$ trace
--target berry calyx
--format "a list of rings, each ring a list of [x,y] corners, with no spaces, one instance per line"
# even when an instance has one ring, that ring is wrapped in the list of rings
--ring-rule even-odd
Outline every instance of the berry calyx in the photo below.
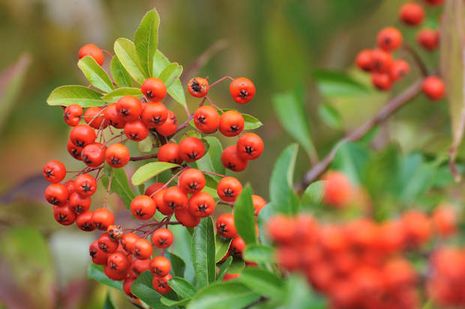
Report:
[[[240,77],[233,80],[230,85],[230,93],[232,97],[235,102],[241,104],[245,104],[249,102],[254,98],[256,90],[255,86],[251,80],[244,77]]]
[[[208,94],[209,86],[208,80],[204,78],[200,77],[196,77],[189,80],[189,81],[187,85],[188,90],[190,94],[194,97],[200,98],[204,97]]]
[[[242,185],[238,179],[234,177],[228,176],[223,178],[218,182],[217,189],[217,193],[221,200],[225,201],[226,202],[234,202],[240,194],[242,191]]]
[[[130,154],[129,149],[125,145],[118,143],[116,144],[110,145],[105,151],[105,160],[111,167],[116,168],[120,168],[124,166],[129,162],[130,158]]]
[[[189,212],[193,215],[201,218],[209,216],[214,212],[216,203],[213,197],[209,194],[205,192],[198,192],[191,196],[189,200]]]
[[[178,182],[178,186],[183,192],[187,194],[191,194],[196,193],[202,190],[206,186],[206,181],[205,177],[202,172],[196,169],[192,168],[187,168],[189,169],[184,170],[179,177]]]
[[[195,112],[193,116],[195,127],[200,131],[205,134],[210,134],[216,132],[220,124],[220,117],[217,111],[214,107],[210,106],[200,106]]]
[[[46,180],[52,183],[58,183],[62,181],[65,178],[66,174],[66,168],[64,164],[60,161],[56,160],[52,160],[47,162],[44,166],[42,170],[43,175]]]
[[[157,248],[164,249],[170,247],[173,242],[174,238],[173,234],[169,229],[165,228],[160,228],[156,230],[155,230],[152,235],[152,242]]]
[[[254,133],[246,133],[240,137],[237,142],[237,149],[238,155],[241,159],[246,160],[254,160],[260,157],[263,152],[264,148],[264,143],[262,139],[258,135]]]
[[[179,153],[182,160],[188,162],[193,162],[201,158],[205,155],[206,151],[206,149],[204,143],[199,138],[193,137],[187,137],[182,140],[179,144]]]
[[[235,110],[231,110],[223,113],[220,118],[219,131],[225,136],[230,137],[239,135],[243,131],[245,123],[244,119],[241,113]]]

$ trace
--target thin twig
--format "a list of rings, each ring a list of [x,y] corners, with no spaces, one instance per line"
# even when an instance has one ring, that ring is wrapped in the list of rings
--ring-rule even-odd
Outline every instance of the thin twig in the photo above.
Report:
[[[418,67],[420,71],[423,76],[427,76],[429,75],[429,71],[426,65],[423,61],[419,54],[409,45],[408,44],[404,44],[403,47],[404,50],[411,56]]]
[[[152,153],[154,154],[149,154],[141,156],[138,156],[130,157],[130,161],[141,161],[151,159],[153,158],[157,158],[157,153]]]
[[[325,172],[334,159],[340,147],[348,142],[353,142],[358,140],[365,136],[371,129],[383,123],[414,98],[421,92],[422,84],[422,80],[418,80],[397,96],[388,101],[375,116],[367,121],[359,127],[348,133],[338,142],[333,147],[329,153],[317,164],[312,167],[304,176],[301,182],[296,185],[296,188],[299,192],[303,190]]]

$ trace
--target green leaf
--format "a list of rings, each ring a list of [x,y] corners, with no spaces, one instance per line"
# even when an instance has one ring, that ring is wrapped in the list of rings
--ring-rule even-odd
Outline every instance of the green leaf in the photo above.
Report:
[[[326,97],[341,97],[360,96],[369,94],[370,89],[364,85],[355,80],[347,74],[339,72],[323,70],[319,70],[314,73],[314,77],[317,83],[319,89],[322,95]]]
[[[47,99],[47,104],[53,106],[68,106],[72,104],[77,104],[83,107],[101,106],[106,103],[100,99],[101,95],[96,91],[83,86],[77,85],[66,85],[54,89]]]
[[[103,307],[103,309],[115,309],[115,307],[111,299],[110,294],[111,293],[107,293]]]
[[[260,295],[250,290],[248,287],[241,283],[236,281],[229,281],[225,282],[220,282],[213,284],[197,293],[187,307],[189,309],[241,309],[245,307],[258,299]]]
[[[359,143],[345,143],[340,146],[338,150],[332,165],[332,168],[342,171],[345,175],[349,177],[354,184],[361,183],[361,178],[369,159],[369,153],[366,147],[365,147]]]
[[[225,240],[217,235],[215,237],[215,262],[217,263],[223,259],[228,251],[231,242],[230,238],[229,240]]]
[[[272,273],[266,270],[258,268],[246,268],[237,279],[245,285],[251,290],[259,294],[267,297],[273,299],[282,299],[284,295],[283,290],[284,285],[282,280]]]
[[[237,260],[233,260],[227,272],[227,273],[236,274],[240,274],[243,270],[245,267],[245,262],[242,260],[235,259]]]
[[[192,283],[194,281],[195,273],[193,266],[191,249],[192,251],[192,236],[189,230],[182,226],[177,225],[173,225],[168,228],[173,232],[175,240],[170,248],[170,252],[181,258],[184,263],[185,267],[183,274],[175,271],[175,275],[183,277]],[[172,264],[173,270],[177,269]]]
[[[150,272],[144,272],[134,281],[131,287],[131,292],[152,308],[157,308],[163,309],[167,307],[162,304],[160,300],[161,295],[153,289],[152,284],[152,276]]]
[[[159,14],[155,8],[146,13],[138,27],[135,33],[135,37],[134,41],[136,48],[138,54],[143,68],[148,73],[147,77],[152,76],[153,72],[153,62],[155,54],[157,50],[158,44],[158,30],[160,22]]]
[[[224,275],[228,272],[229,268],[231,265],[233,261],[233,257],[229,256],[219,267],[219,271],[216,280],[219,281],[223,280]]]
[[[250,261],[258,263],[269,263],[274,261],[275,259],[274,255],[275,253],[273,247],[264,245],[256,244],[249,244],[251,245],[247,245],[244,251],[244,260]]]
[[[215,239],[212,219],[209,217],[203,219],[197,227],[195,228],[193,237],[192,250],[193,263],[195,272],[196,287],[201,288],[210,284],[215,280]]]
[[[179,166],[179,165],[171,163],[165,162],[150,162],[138,168],[133,175],[131,179],[132,184],[136,186],[142,184],[148,180],[165,171]]]
[[[207,143],[209,145],[207,153],[200,159],[196,161],[196,164],[199,169],[204,171],[213,172],[225,175],[225,168],[221,161],[221,155],[223,151],[222,145],[220,141],[217,137],[211,136],[207,136],[203,138]],[[219,178],[214,176],[213,178]]]
[[[298,146],[296,144],[292,144],[285,149],[278,158],[274,166],[270,180],[269,188],[271,203],[265,208],[270,208],[271,213],[293,214],[297,213],[298,207],[298,199],[296,194],[293,189],[293,177],[298,150]]]
[[[116,56],[114,56],[111,61],[110,67],[111,73],[112,76],[116,84],[120,87],[129,87],[132,85],[132,81],[130,76]]]
[[[80,69],[84,75],[91,85],[100,90],[106,93],[112,91],[113,87],[112,82],[107,74],[97,62],[91,56],[87,56],[80,59],[77,64]]]
[[[127,87],[122,87],[114,90],[102,96],[102,100],[106,101],[104,102],[112,103],[117,101],[121,98],[125,96],[131,96],[140,97],[142,94],[139,88]]]
[[[316,181],[309,185],[305,190],[301,198],[301,205],[304,207],[310,208],[321,204],[323,198],[324,188],[324,181]]]
[[[249,114],[242,113],[242,115],[244,118],[245,123],[244,124],[244,130],[248,131],[253,130],[254,130],[261,127],[263,124],[262,122],[255,117]]]
[[[289,92],[274,95],[272,102],[276,113],[281,125],[286,131],[290,135],[301,144],[309,156],[309,157],[313,157],[316,152],[310,133],[307,114],[304,108],[303,103],[298,99],[296,95]]]
[[[169,285],[177,295],[181,298],[189,298],[193,296],[196,292],[196,290],[188,281],[181,277],[173,277],[168,283]]]
[[[153,135],[149,135],[143,140],[137,143],[137,147],[140,152],[143,153],[149,153],[153,150],[155,142]]]
[[[325,299],[320,296],[313,291],[305,279],[299,276],[291,275],[286,281],[285,296],[282,300],[282,308],[298,308],[317,309],[321,309],[328,308]]]
[[[176,79],[167,90],[168,94],[178,103],[186,109],[187,109],[187,103],[183,86],[180,79]],[[153,75],[159,77],[163,71],[170,63],[169,59],[160,51],[158,49],[154,57],[153,70]]]
[[[169,252],[165,252],[165,256],[170,259],[172,271],[173,271],[174,275],[180,277],[184,277],[185,267],[186,267],[185,263],[182,258],[173,253]]]
[[[111,172],[112,176],[112,181],[111,185],[110,192],[116,193],[123,201],[127,208],[129,208],[129,205],[136,195],[131,188],[128,181],[127,175],[123,168],[114,168],[107,172],[106,171],[106,175],[102,179],[102,183],[105,188],[108,186],[109,176]]]
[[[179,79],[182,73],[183,69],[183,67],[177,63],[170,63],[160,74],[159,78],[163,81],[167,88],[168,88],[173,84],[175,80]]]
[[[234,222],[238,233],[240,237],[244,240],[247,245],[252,244],[257,242],[256,235],[255,221],[254,210],[252,199],[252,190],[248,184],[242,191],[236,201],[233,209],[234,215]]]
[[[173,306],[180,307],[178,306],[184,307],[190,300],[190,298],[180,299],[182,300],[173,300],[163,296],[160,299],[161,303],[166,306],[169,307],[175,307]]]
[[[124,38],[118,38],[114,44],[114,50],[117,57],[120,62],[124,68],[128,73],[137,83],[141,84],[145,81],[146,74],[142,67],[134,44],[131,40]]]
[[[336,129],[341,129],[342,127],[342,120],[341,116],[338,111],[329,104],[320,104],[318,111],[320,117],[325,124],[331,128]]]
[[[103,271],[103,267],[99,265],[91,264],[89,264],[87,271],[87,277],[96,281],[100,283],[117,289],[122,290],[122,282],[118,281],[115,281],[108,278]]]

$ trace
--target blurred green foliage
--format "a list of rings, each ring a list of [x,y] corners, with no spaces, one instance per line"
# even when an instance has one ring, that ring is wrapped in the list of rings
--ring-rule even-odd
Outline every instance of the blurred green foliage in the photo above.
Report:
[[[212,59],[198,74],[214,80],[226,74],[250,76],[255,82],[258,90],[255,101],[242,109],[255,115],[265,124],[259,131],[265,140],[266,150],[262,158],[256,162],[241,176],[250,180],[255,192],[267,197],[271,169],[264,167],[272,166],[281,150],[295,138],[299,141],[311,132],[316,150],[321,157],[343,133],[371,116],[384,102],[387,97],[367,88],[367,77],[358,73],[340,76],[330,76],[320,69],[343,71],[351,67],[354,56],[359,49],[373,46],[376,32],[383,26],[397,23],[395,19],[400,0],[379,1],[367,0],[267,0],[220,1],[210,0],[189,1],[183,0],[159,1],[89,0],[0,0],[1,73],[16,62],[23,53],[30,55],[31,63],[24,76],[9,76],[17,81],[23,81],[22,86],[12,99],[8,114],[2,115],[0,138],[0,190],[4,192],[38,171],[46,159],[55,158],[71,163],[65,147],[68,132],[59,109],[46,106],[45,100],[52,89],[63,84],[73,84],[84,81],[76,65],[76,51],[83,43],[92,42],[112,51],[111,43],[119,36],[130,36],[144,13],[155,5],[162,16],[160,46],[167,56],[188,68],[201,53],[218,40],[227,39],[228,47]],[[87,263],[86,254],[90,236],[61,231],[52,220],[47,206],[29,200],[32,190],[28,187],[21,200],[0,204],[0,238],[5,245],[0,249],[0,307],[59,308],[101,308],[108,299],[107,287],[92,284],[85,279]],[[359,163],[368,166],[352,177],[372,180],[368,189],[374,193],[401,195],[407,203],[432,186],[450,182],[444,168],[438,170],[441,175],[432,182],[431,167],[443,163],[430,160],[430,155],[444,155],[450,142],[447,106],[433,105],[420,98],[401,111],[384,130],[388,131],[381,144],[392,142],[398,145],[388,148],[378,157],[365,153],[361,155],[357,145],[349,145],[341,150],[336,162],[343,170]],[[280,125],[281,119],[293,115],[307,119],[310,124],[308,131],[287,135]],[[291,115],[274,115],[271,98],[278,93],[286,93],[288,98],[280,104],[293,104],[292,95],[299,99],[299,105]],[[385,177],[401,177],[415,174],[422,182],[385,189],[383,184],[387,179],[377,177],[386,172]],[[310,164],[308,159],[301,151],[296,162],[295,180],[301,177]],[[211,98],[221,107],[231,102],[226,91],[217,91]],[[112,297],[118,308],[130,305],[121,297]],[[426,149],[425,153],[399,156],[419,149]],[[182,257],[183,251],[179,242],[173,251]],[[431,56],[426,55],[430,65],[437,64]],[[392,164],[383,169],[376,161]],[[304,150],[311,152],[311,146],[307,145]],[[36,291],[30,294],[31,283]],[[413,32],[407,32],[407,37],[413,37]]]

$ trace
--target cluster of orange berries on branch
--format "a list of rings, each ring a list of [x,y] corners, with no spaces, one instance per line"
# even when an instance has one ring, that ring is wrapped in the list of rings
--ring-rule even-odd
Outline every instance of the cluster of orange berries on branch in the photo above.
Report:
[[[386,27],[379,32],[377,36],[377,47],[374,49],[366,49],[359,52],[356,58],[356,65],[362,70],[371,73],[371,79],[373,86],[382,91],[389,91],[395,83],[410,72],[410,66],[408,62],[403,59],[395,59],[393,54],[404,45],[405,52],[412,53],[417,62],[419,57],[411,47],[405,44],[403,35],[399,29],[394,27]],[[406,25],[410,27],[415,27],[420,25],[423,21],[425,17],[425,9],[420,4],[413,2],[408,2],[401,7],[399,13],[399,19]],[[430,99],[434,101],[442,99],[445,93],[445,88],[444,84],[440,78],[436,76],[429,76],[424,79],[422,89],[425,95]],[[427,28],[420,30],[417,34],[417,41],[418,45],[427,51],[433,51],[437,49],[439,45],[440,35],[439,31]],[[442,1],[425,0],[426,4],[433,6],[440,5],[444,2]]]
[[[243,77],[238,78],[224,77],[210,85],[206,78],[196,77],[188,81],[187,90],[193,97],[201,99],[195,112],[189,113],[184,123],[178,124],[176,115],[164,101],[167,95],[167,88],[161,79],[153,77],[145,80],[140,87],[140,95],[125,95],[113,102],[100,106],[82,108],[78,103],[64,107],[64,122],[71,127],[67,148],[71,156],[86,165],[81,171],[67,172],[65,165],[57,160],[48,161],[43,168],[43,176],[51,183],[45,190],[45,198],[53,207],[54,218],[62,225],[76,224],[79,229],[88,232],[95,230],[105,231],[88,247],[93,263],[104,266],[104,273],[111,279],[124,281],[124,291],[132,298],[131,284],[144,270],[153,273],[153,288],[161,294],[168,294],[171,265],[163,253],[173,243],[174,237],[168,226],[176,224],[191,228],[197,226],[204,217],[212,216],[218,203],[232,207],[242,190],[242,184],[237,178],[199,169],[195,162],[205,156],[207,148],[203,135],[212,134],[218,131],[225,137],[237,137],[234,144],[225,148],[219,158],[226,169],[237,172],[243,171],[250,161],[260,157],[264,149],[264,142],[257,134],[245,131],[245,119],[238,110],[220,110],[208,96],[208,92],[218,83],[230,80],[230,96],[237,104],[246,104],[254,98],[256,90],[252,81]],[[144,193],[131,200],[129,209],[134,218],[145,222],[135,228],[127,229],[115,224],[115,217],[105,201],[103,207],[91,210],[92,197],[97,191],[98,184],[105,166],[116,169],[126,166],[129,161],[155,160],[177,164],[171,170],[172,177],[164,183],[156,182],[147,187]],[[237,234],[231,212],[219,216],[216,224],[219,235],[232,240],[229,253],[240,257],[245,245]],[[141,142],[150,136],[157,152],[145,156],[131,157],[127,142]],[[90,56],[101,66],[104,62],[104,54],[101,49],[91,43],[80,48],[79,58]],[[206,190],[206,174],[220,179],[217,185],[218,201]],[[255,194],[253,198],[256,215],[266,205],[266,201]],[[180,133],[191,124],[197,131],[195,136]],[[77,173],[65,182],[66,174]],[[155,220],[155,213],[161,214],[163,219]],[[110,194],[111,174],[106,194]]]
[[[306,276],[309,283],[329,298],[332,308],[418,308],[420,295],[417,286],[421,280],[421,276],[408,258],[411,252],[424,250],[435,237],[446,238],[456,233],[456,214],[451,206],[438,206],[431,216],[419,211],[412,210],[402,214],[400,218],[379,223],[367,218],[359,219],[345,223],[333,223],[319,222],[310,215],[303,214],[297,217],[278,216],[271,218],[267,225],[270,237],[277,246],[276,258],[281,270],[289,272],[299,272]],[[431,279],[433,284],[439,281],[443,273],[438,269]],[[454,269],[460,267],[454,263]]]

